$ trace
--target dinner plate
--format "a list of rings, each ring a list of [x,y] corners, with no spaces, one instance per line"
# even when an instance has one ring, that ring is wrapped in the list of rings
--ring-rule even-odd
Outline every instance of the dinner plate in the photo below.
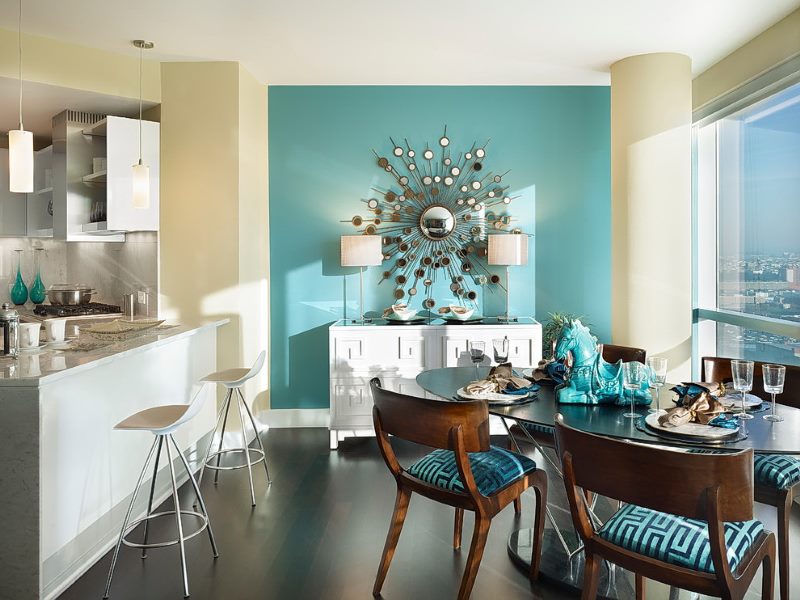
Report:
[[[390,318],[386,317],[385,320],[387,324],[394,325],[419,325],[427,323],[425,318],[417,318],[405,320],[401,320],[396,318]]]
[[[726,409],[741,409],[741,393],[732,393],[719,398],[720,401]],[[751,409],[760,406],[764,401],[760,398],[752,394],[745,394],[745,408]]]
[[[740,428],[729,429],[696,423],[687,423],[674,427],[668,427],[661,425],[658,421],[659,416],[663,415],[665,411],[660,411],[657,413],[650,413],[645,418],[646,425],[653,430],[662,434],[690,440],[719,441],[729,439],[738,435]]]
[[[484,317],[480,315],[474,315],[470,317],[465,319],[461,319],[449,316],[443,316],[439,317],[447,322],[447,324],[474,324],[483,321]]]
[[[472,394],[467,392],[466,388],[460,388],[456,393],[461,398],[468,400],[486,400],[492,403],[505,403],[512,404],[524,399],[526,399],[532,394],[519,395],[507,394],[492,392],[488,392],[477,394]]]
[[[53,341],[45,343],[48,349],[53,349],[55,350],[67,348],[70,344],[70,340],[64,340],[60,341]]]

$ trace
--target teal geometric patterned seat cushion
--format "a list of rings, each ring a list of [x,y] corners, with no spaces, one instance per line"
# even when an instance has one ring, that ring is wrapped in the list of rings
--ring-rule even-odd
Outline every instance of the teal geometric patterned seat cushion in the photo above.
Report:
[[[698,571],[713,573],[714,569],[710,553],[708,526],[706,522],[660,512],[629,504],[613,515],[598,532],[600,537],[614,544],[643,555],[678,566]],[[724,533],[728,560],[731,570],[735,571],[741,559],[764,529],[762,522],[753,520],[741,522],[729,522],[724,524]]]
[[[493,446],[486,452],[467,453],[472,471],[479,492],[485,496],[490,496],[513,481],[536,469],[536,463],[527,457],[498,447]],[[466,492],[455,462],[455,455],[451,450],[437,449],[414,463],[407,471],[411,475],[434,486],[453,491]]]
[[[800,482],[800,459],[791,456],[781,455],[755,454],[754,459],[754,464],[755,478],[757,483],[763,485],[780,489],[787,489]]]

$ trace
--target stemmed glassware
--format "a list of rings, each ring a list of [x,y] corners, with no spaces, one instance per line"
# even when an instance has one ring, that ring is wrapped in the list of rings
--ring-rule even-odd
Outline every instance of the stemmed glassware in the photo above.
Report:
[[[773,422],[784,421],[783,417],[776,414],[776,395],[783,392],[786,371],[786,367],[782,365],[768,364],[763,364],[762,369],[764,391],[771,394],[771,413],[763,416],[764,419]]]
[[[499,364],[504,363],[508,361],[509,351],[509,341],[507,337],[500,339],[493,339],[492,344],[493,342],[494,357],[495,361]]]
[[[641,386],[645,379],[647,371],[642,363],[632,361],[630,362],[624,362],[622,366],[623,370],[623,389],[631,391],[631,397],[630,412],[623,414],[627,418],[638,418],[639,414],[635,412],[634,404],[635,402],[635,391],[641,388]]]
[[[483,360],[485,353],[485,342],[481,341],[469,341],[468,345],[469,349],[470,355],[471,360],[475,366],[476,374],[476,379],[479,374],[478,366]]]
[[[746,412],[746,393],[752,390],[754,366],[754,362],[747,360],[731,360],[731,367],[734,385],[734,389],[742,394],[742,406],[741,411],[735,415],[738,419],[745,420],[752,419],[754,416]]]
[[[655,403],[655,407],[651,407],[647,412],[654,413],[659,412],[660,402],[660,389],[666,384],[667,366],[667,357],[653,356],[646,359],[646,363],[650,370],[650,385],[656,390]]]

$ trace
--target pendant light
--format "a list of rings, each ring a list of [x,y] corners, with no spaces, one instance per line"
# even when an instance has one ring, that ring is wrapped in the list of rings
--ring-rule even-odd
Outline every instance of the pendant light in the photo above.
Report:
[[[132,44],[140,50],[139,71],[139,156],[138,163],[132,166],[132,204],[134,208],[143,209],[148,209],[150,206],[150,187],[149,166],[143,164],[142,157],[142,75],[143,49],[151,49],[155,46],[153,42],[142,40],[134,40]]]
[[[9,163],[9,188],[11,192],[22,193],[33,193],[34,174],[33,163],[34,156],[33,147],[33,136],[32,132],[24,130],[22,112],[23,83],[22,78],[22,40],[21,36],[22,14],[22,0],[19,1],[18,42],[19,64],[19,129],[8,131]]]

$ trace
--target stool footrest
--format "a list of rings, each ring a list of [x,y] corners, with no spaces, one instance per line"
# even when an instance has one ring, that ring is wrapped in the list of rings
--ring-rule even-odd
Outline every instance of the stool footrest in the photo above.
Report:
[[[230,448],[211,453],[205,463],[205,468],[216,470],[235,470],[255,465],[265,460],[265,456],[263,451],[257,448],[251,448]],[[248,452],[248,459],[250,462],[245,462],[241,465],[227,466],[217,466],[216,464],[212,464],[212,460],[216,457],[225,455],[229,453],[244,453]],[[258,457],[254,460],[252,460],[249,453],[254,453]]]
[[[161,542],[156,542],[144,544],[130,541],[126,538],[137,526],[146,521],[157,518],[167,516],[175,516],[175,510],[153,513],[135,521],[129,525],[121,541],[127,546],[137,548],[159,548],[166,547],[180,543],[179,539],[172,540]],[[195,517],[201,521],[199,528],[191,533],[183,536],[183,542],[198,535],[208,527],[208,518],[200,512],[182,509],[180,512],[182,516],[190,516]]]

